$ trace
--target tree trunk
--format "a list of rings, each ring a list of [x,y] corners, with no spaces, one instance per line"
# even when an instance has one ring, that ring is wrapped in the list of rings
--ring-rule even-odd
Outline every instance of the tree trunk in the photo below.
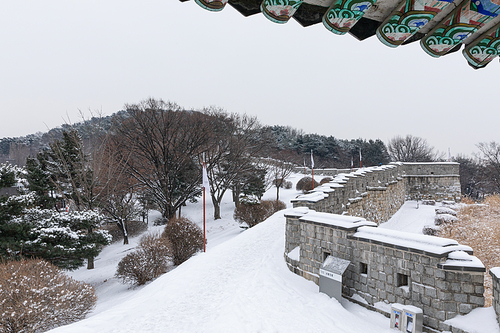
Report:
[[[124,241],[123,245],[128,244],[129,244],[128,239],[128,233],[126,225],[126,221],[117,221],[116,223],[118,228],[121,230]]]
[[[94,258],[95,257],[91,256],[87,258],[88,262],[87,267],[87,269],[94,269]]]
[[[214,220],[221,219],[220,208],[220,203],[214,201],[214,219],[216,219]]]
[[[124,244],[129,244],[128,235],[128,231],[126,225],[126,221],[123,221],[122,224],[122,229],[124,240],[123,244],[126,245]]]
[[[174,210],[172,206],[168,205],[170,206],[166,206],[164,211],[162,213],[162,217],[167,218],[165,219],[169,220],[174,217],[175,217],[176,211],[177,210]]]
[[[279,188],[281,187],[277,186],[276,189],[277,187],[277,199],[276,199],[278,202],[279,198]]]

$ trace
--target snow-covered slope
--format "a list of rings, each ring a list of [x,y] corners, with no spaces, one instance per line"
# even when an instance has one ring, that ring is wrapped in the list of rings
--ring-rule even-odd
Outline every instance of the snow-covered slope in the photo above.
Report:
[[[341,304],[324,294],[319,293],[318,286],[290,272],[287,268],[283,259],[285,218],[282,211],[253,228],[243,231],[232,218],[233,205],[228,198],[222,206],[222,219],[215,221],[209,216],[212,212],[209,205],[207,212],[207,224],[208,248],[207,253],[201,253],[144,287],[134,288],[119,283],[113,276],[118,261],[137,244],[139,238],[133,238],[130,245],[114,244],[105,248],[96,262],[96,269],[90,271],[83,269],[69,273],[75,278],[94,284],[99,298],[97,307],[86,320],[52,330],[57,333],[109,332],[282,332],[389,333],[389,320],[381,315],[344,300]],[[384,227],[419,233],[423,225],[433,223],[434,211],[422,206],[417,210],[414,202],[408,202]],[[471,321],[481,317],[481,324],[469,333],[500,333],[492,308],[475,310],[467,316],[453,319],[455,326],[471,326]],[[201,210],[199,203],[183,208],[183,214],[200,223]],[[280,191],[280,198],[287,203],[299,193],[293,189]],[[273,199],[276,193],[271,190],[264,197]],[[294,175],[294,183],[302,175]]]
[[[389,324],[388,319],[379,314],[371,313],[358,306],[348,305],[359,309],[351,312],[326,295],[318,293],[318,286],[292,273],[287,268],[283,259],[285,219],[282,212],[278,212],[270,219],[207,252],[198,255],[151,283],[128,300],[78,323],[57,329],[52,332],[259,332],[387,332]]]

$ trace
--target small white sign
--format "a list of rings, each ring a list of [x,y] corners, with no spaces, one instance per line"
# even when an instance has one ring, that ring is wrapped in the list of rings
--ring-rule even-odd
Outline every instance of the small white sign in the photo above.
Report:
[[[319,274],[320,272],[320,276],[321,275],[334,280],[337,281],[342,282],[342,275],[341,275],[331,272],[321,269],[320,268]]]

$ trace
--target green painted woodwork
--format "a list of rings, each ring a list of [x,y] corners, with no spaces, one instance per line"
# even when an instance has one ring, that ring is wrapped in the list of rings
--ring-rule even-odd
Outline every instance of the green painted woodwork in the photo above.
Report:
[[[472,67],[476,69],[485,67],[488,64],[496,57],[500,54],[500,24],[497,25],[479,37],[473,42],[466,47],[463,51],[464,56]]]
[[[439,13],[453,2],[452,0],[403,0],[396,8],[386,19],[376,31],[377,36],[382,43],[390,47],[396,47],[402,44],[423,27]]]
[[[359,20],[365,13],[377,0],[335,0],[323,17],[322,21],[325,27],[330,31],[336,34],[342,35],[348,32]]]
[[[264,0],[261,5],[261,10],[264,16],[273,22],[282,24],[287,22],[293,15],[303,2],[302,0]]]
[[[466,39],[482,27],[493,18],[497,16],[500,9],[500,5],[496,4],[489,0],[468,0],[463,2],[421,40],[420,43],[425,52],[434,57],[439,57],[447,53]]]

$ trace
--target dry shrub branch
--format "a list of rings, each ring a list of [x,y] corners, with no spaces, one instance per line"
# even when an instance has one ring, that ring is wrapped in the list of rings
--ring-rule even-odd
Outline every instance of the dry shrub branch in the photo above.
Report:
[[[172,259],[171,243],[159,233],[147,234],[142,237],[138,246],[138,250],[127,255],[118,263],[117,271],[115,275],[124,282],[136,285],[142,285],[154,279],[167,272],[170,263]]]
[[[203,232],[198,226],[187,218],[183,217],[175,218],[169,220],[162,235],[171,242],[172,256],[174,265],[179,265],[201,250],[203,250]]]
[[[236,208],[234,212],[234,217],[238,222],[242,223],[246,223],[250,228],[265,220],[278,211],[286,208],[286,204],[279,200],[263,200],[258,203],[240,203]]]
[[[458,220],[450,224],[444,224],[439,234],[440,236],[455,239],[460,243],[472,247],[474,251],[474,255],[482,261],[487,270],[485,274],[485,306],[490,306],[492,299],[492,283],[491,276],[488,274],[488,269],[500,266],[500,257],[497,256],[500,251],[500,195],[488,196],[482,204],[475,204],[469,199],[462,200],[464,204],[459,210],[457,216]]]
[[[58,326],[65,325],[84,318],[87,313],[94,307],[96,300],[93,288],[89,285],[76,281],[62,273],[57,267],[45,261],[37,259],[33,260],[12,261],[0,263],[0,332],[11,333],[19,333],[42,332]]]

